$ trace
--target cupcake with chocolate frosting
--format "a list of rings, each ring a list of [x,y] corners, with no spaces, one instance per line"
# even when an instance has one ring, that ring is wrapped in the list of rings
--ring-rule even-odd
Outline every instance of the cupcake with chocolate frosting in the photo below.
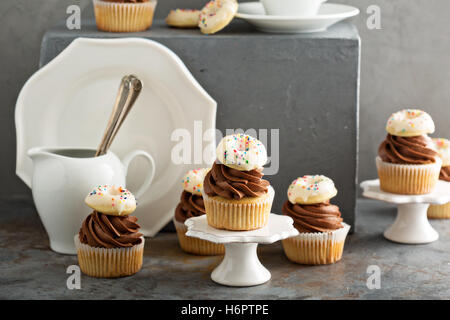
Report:
[[[206,212],[202,195],[204,177],[209,170],[205,168],[203,169],[191,170],[182,178],[183,191],[181,195],[180,202],[176,207],[173,221],[176,229],[180,245],[183,251],[194,254],[201,255],[215,255],[224,254],[225,250],[223,244],[217,244],[204,240],[186,236],[187,229],[185,222],[188,218],[197,217],[206,214]]]
[[[143,260],[144,240],[143,234],[138,231],[140,227],[137,223],[137,218],[130,215],[136,206],[135,197],[125,188],[104,185],[100,185],[87,196],[85,202],[94,210],[83,222],[79,232],[74,238],[80,267],[83,273],[94,277],[109,278],[133,275],[141,269]]]
[[[450,141],[446,139],[442,138],[432,138],[433,142],[440,157],[442,161],[442,165],[439,176],[439,180],[450,183]],[[428,211],[428,218],[437,219],[446,219],[450,218],[450,203],[440,205],[430,205]]]
[[[335,263],[341,259],[343,251],[345,239],[351,226],[344,224],[339,207],[330,203],[330,199],[336,195],[337,191],[332,180],[322,175],[307,175],[298,178],[292,182],[288,189],[288,199],[284,204],[282,208],[283,214],[290,216],[294,222],[294,226],[299,232],[298,236],[282,240],[283,248],[288,259],[299,264],[316,265]]]
[[[267,153],[264,145],[258,140],[250,136],[242,134],[234,134],[223,138],[216,149],[217,160],[205,178],[203,195],[207,217],[208,224],[215,228],[229,230],[252,230],[262,228],[267,224],[274,196],[274,191],[269,182],[263,179],[263,167],[267,161]]]
[[[147,30],[152,24],[155,9],[157,2],[156,0],[93,0],[94,9],[97,28],[102,31],[113,32],[135,32]]]
[[[442,162],[431,139],[427,134],[433,133],[435,129],[433,120],[428,114],[423,111],[415,109],[408,109],[394,113],[389,119],[386,126],[387,134],[386,138],[379,147],[376,161],[377,169],[380,181],[380,187],[382,191],[399,194],[426,194],[431,192],[435,186],[438,180]]]

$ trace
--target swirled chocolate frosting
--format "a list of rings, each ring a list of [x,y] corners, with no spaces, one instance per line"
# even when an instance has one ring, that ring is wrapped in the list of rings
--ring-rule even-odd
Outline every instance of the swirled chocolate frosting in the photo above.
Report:
[[[270,183],[266,180],[262,179],[263,175],[262,168],[248,171],[240,171],[226,166],[220,163],[215,162],[205,178],[204,183],[204,192],[209,196],[220,196],[227,199],[241,199],[244,197],[256,197],[261,196],[267,193]]]
[[[286,201],[282,208],[282,212],[286,215],[290,216],[294,221],[294,227],[300,232],[308,233],[319,232],[327,232],[342,228],[343,227],[342,222],[341,213],[338,206],[330,204],[329,201],[317,204],[306,205],[300,204],[293,204],[289,201]]]
[[[378,154],[383,161],[396,164],[428,164],[436,162],[438,154],[433,145],[431,139],[427,135],[423,135],[410,137],[405,137],[395,136],[388,134],[386,138],[379,147]]]
[[[203,199],[201,195],[197,195],[190,193],[186,191],[183,191],[181,197],[180,202],[176,208],[175,213],[175,220],[179,222],[184,223],[188,218],[200,216],[206,213]]]
[[[138,232],[140,227],[137,223],[137,218],[133,216],[115,216],[103,214],[96,211],[93,211],[83,222],[79,234],[80,242],[88,245],[92,247],[111,248],[131,247],[142,242],[142,234]]]
[[[439,179],[442,180],[450,182],[450,166],[446,166],[441,168]]]

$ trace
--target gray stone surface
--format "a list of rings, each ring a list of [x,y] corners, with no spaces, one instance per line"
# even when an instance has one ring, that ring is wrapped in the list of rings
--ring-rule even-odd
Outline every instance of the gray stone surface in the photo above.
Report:
[[[273,212],[279,212],[286,197],[286,190],[292,179],[305,174],[323,174],[333,178],[340,192],[334,201],[342,208],[343,215],[350,225],[354,225],[354,210],[356,195],[358,103],[359,75],[359,37],[356,28],[348,23],[337,24],[327,32],[312,34],[278,35],[257,33],[245,23],[235,21],[227,29],[213,37],[204,36],[197,30],[182,30],[169,28],[159,19],[149,31],[127,35],[98,32],[94,22],[84,24],[80,32],[67,31],[65,27],[56,27],[45,34],[42,45],[41,65],[47,63],[66,47],[76,37],[112,38],[127,36],[138,36],[155,40],[165,45],[176,53],[203,87],[218,102],[217,127],[224,135],[226,129],[279,129],[279,172],[275,175],[267,176],[277,193],[273,208]]]
[[[440,235],[440,241],[425,245],[402,245],[386,241],[381,234],[393,221],[395,212],[392,206],[369,200],[359,200],[358,205],[358,232],[347,238],[342,260],[334,265],[322,266],[303,266],[292,263],[285,257],[280,243],[259,246],[259,259],[272,272],[272,280],[260,286],[245,288],[231,288],[218,285],[210,280],[210,273],[220,261],[221,257],[198,257],[184,253],[180,250],[175,233],[161,233],[152,239],[147,239],[142,270],[134,276],[118,279],[98,279],[81,275],[81,290],[68,290],[66,286],[66,268],[77,263],[76,256],[61,255],[50,251],[47,236],[31,202],[25,198],[0,202],[4,214],[0,215],[0,299],[255,299],[450,299],[450,253],[448,249],[450,238],[450,220],[437,220],[430,222]],[[368,276],[366,272],[369,265],[378,265],[381,271],[381,289],[369,290],[366,285]]]

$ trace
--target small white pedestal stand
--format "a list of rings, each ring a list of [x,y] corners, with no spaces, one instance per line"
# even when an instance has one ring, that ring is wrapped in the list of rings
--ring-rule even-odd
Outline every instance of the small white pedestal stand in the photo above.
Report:
[[[439,180],[432,193],[423,195],[403,195],[388,193],[380,190],[379,179],[361,182],[361,186],[363,189],[363,196],[374,199],[396,204],[398,209],[396,220],[384,233],[385,238],[394,242],[409,244],[421,244],[435,242],[439,237],[438,233],[433,229],[428,220],[427,215],[427,211],[430,204],[444,204],[450,201],[450,183]]]
[[[273,214],[270,214],[267,226],[261,229],[250,231],[229,231],[216,229],[208,225],[206,215],[201,216],[188,219],[185,223],[188,228],[186,235],[217,243],[225,244],[225,255],[223,260],[217,268],[212,272],[211,279],[220,284],[230,286],[252,286],[262,284],[270,280],[271,274],[260,262],[257,255],[257,248],[258,244],[269,244],[284,239],[298,235],[298,231],[293,226],[293,221],[291,217]]]

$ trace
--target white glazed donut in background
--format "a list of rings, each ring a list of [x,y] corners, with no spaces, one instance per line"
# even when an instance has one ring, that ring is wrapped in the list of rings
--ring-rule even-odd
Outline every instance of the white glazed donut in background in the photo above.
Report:
[[[197,28],[199,20],[200,14],[200,10],[188,9],[177,9],[175,10],[171,10],[166,18],[166,22],[169,26],[183,28]]]
[[[289,187],[287,192],[289,201],[293,204],[314,204],[321,203],[330,199],[335,196],[336,196],[337,192],[333,181],[329,178],[325,176],[321,175],[305,175],[294,180]]]
[[[432,134],[435,130],[435,126],[433,121],[430,115],[425,112],[421,110],[415,109],[405,109],[392,114],[389,118],[386,127],[387,132],[392,135],[405,137],[418,136],[425,134]]]
[[[134,196],[131,192],[126,189],[119,187],[104,185],[99,185],[98,187],[88,194],[88,195],[85,199],[85,203],[90,207],[98,212],[105,214],[118,216],[123,215],[128,215],[132,213],[136,208],[136,201]]]
[[[450,166],[450,141],[446,139],[442,138],[432,138],[435,147],[438,153],[442,160],[442,165],[443,167],[448,166]]]
[[[234,134],[225,137],[221,140],[216,150],[216,154],[218,161],[227,166],[242,171],[249,171],[263,167],[267,162],[267,154],[266,149],[262,142],[248,135],[242,134]]]
[[[211,168],[203,168],[201,169],[196,169],[188,171],[184,177],[183,176],[182,182],[184,190],[190,193],[197,195],[202,195],[203,186],[203,182],[206,175],[210,169]]]
[[[232,20],[236,14],[238,9],[238,4],[236,0],[215,0],[207,3],[201,11],[199,19],[198,26],[203,34],[211,34],[215,33],[219,31],[228,25]]]

